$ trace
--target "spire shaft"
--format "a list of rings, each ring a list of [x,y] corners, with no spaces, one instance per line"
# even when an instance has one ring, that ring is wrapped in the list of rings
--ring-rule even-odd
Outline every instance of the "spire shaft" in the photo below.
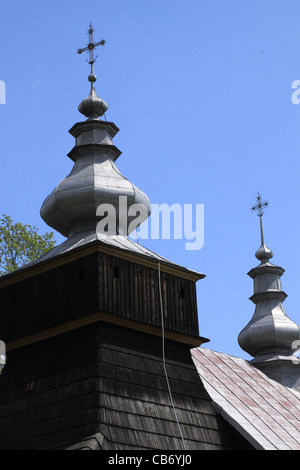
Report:
[[[264,237],[263,224],[262,220],[262,216],[260,216],[260,224],[261,240],[261,244],[262,246],[265,245]]]

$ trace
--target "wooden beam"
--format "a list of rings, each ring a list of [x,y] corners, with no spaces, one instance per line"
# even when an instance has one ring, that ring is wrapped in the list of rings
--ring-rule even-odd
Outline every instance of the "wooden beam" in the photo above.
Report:
[[[162,329],[158,327],[122,317],[106,312],[97,312],[92,314],[84,316],[78,319],[72,320],[27,336],[11,341],[6,344],[6,348],[7,352],[41,341],[48,339],[97,322],[104,322],[127,328],[144,333],[160,337],[162,336]],[[193,348],[198,346],[210,340],[202,337],[193,336],[175,332],[169,330],[165,330],[164,335],[165,339],[185,344]]]
[[[67,252],[48,259],[42,262],[31,265],[33,266],[24,267],[10,274],[0,277],[0,288],[5,286],[14,284],[30,277],[35,276],[65,264],[81,258],[96,252],[104,253],[130,261],[130,262],[146,266],[154,269],[158,269],[158,259],[153,258],[127,250],[116,247],[97,241],[81,247],[73,249]],[[167,261],[160,261],[160,267],[161,271],[167,273],[196,282],[196,281],[205,277],[205,275],[185,268]]]

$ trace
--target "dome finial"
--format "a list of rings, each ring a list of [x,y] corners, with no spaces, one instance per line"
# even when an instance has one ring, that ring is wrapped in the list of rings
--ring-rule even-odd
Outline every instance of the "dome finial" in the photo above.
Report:
[[[256,213],[259,216],[260,220],[261,245],[260,247],[255,254],[256,258],[262,261],[263,260],[269,259],[273,257],[273,254],[271,250],[265,245],[264,236],[262,217],[264,213],[264,209],[269,206],[269,202],[267,201],[263,201],[260,193],[257,193],[256,199],[256,203],[255,205],[251,207],[251,211]]]
[[[94,56],[94,49],[99,46],[104,46],[105,42],[103,39],[98,42],[94,42],[93,35],[94,29],[91,22],[90,27],[88,31],[89,41],[88,45],[83,48],[79,48],[77,51],[78,54],[88,51],[89,59],[87,60],[91,67],[91,72],[88,78],[91,84],[91,90],[87,98],[82,101],[78,107],[79,111],[84,115],[90,119],[94,119],[103,115],[107,111],[108,107],[107,103],[96,95],[94,84],[98,77],[94,74],[93,65],[97,57]]]

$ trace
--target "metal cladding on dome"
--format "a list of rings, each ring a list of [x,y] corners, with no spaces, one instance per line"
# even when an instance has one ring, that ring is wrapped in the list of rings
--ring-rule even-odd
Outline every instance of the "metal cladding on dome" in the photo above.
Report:
[[[108,109],[108,105],[96,95],[94,84],[97,76],[93,73],[93,65],[95,61],[93,50],[98,45],[105,45],[103,40],[98,43],[93,43],[93,29],[90,25],[89,34],[89,42],[88,47],[78,50],[78,54],[88,50],[90,58],[91,72],[88,78],[91,84],[91,90],[87,98],[82,101],[77,109],[89,119],[77,123],[68,131],[76,140],[75,145],[68,155],[74,165],[69,175],[61,181],[43,203],[41,210],[41,216],[47,224],[68,238],[72,237],[82,244],[85,238],[89,241],[93,239],[98,240],[103,236],[107,242],[109,233],[126,237],[136,228],[132,222],[138,218],[139,224],[148,218],[151,212],[151,204],[147,196],[119,172],[115,162],[122,152],[113,143],[113,139],[119,130],[115,124],[99,118]],[[108,232],[113,225],[110,217],[108,221],[109,229],[107,232],[105,225],[100,223],[108,206],[112,215],[116,220],[114,231]],[[134,209],[138,206],[139,217],[135,216]]]

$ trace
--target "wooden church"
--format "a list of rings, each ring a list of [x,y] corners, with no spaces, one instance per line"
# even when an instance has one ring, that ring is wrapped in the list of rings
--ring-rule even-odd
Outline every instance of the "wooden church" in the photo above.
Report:
[[[281,433],[294,426],[290,447],[299,448],[299,416],[300,402],[298,393],[247,361],[234,362],[229,356],[215,353],[200,347],[208,340],[199,336],[196,291],[196,284],[204,275],[179,266],[148,250],[128,237],[131,219],[121,215],[120,198],[126,202],[125,213],[135,204],[142,206],[144,220],[150,215],[151,205],[147,196],[120,173],[115,163],[121,153],[112,141],[119,130],[114,123],[101,119],[109,106],[96,95],[93,48],[100,43],[94,43],[92,26],[89,32],[90,93],[77,108],[86,118],[69,129],[76,143],[68,155],[74,164],[71,173],[58,184],[42,205],[41,215],[48,225],[66,237],[65,241],[31,264],[0,278],[0,337],[6,343],[7,363],[0,376],[0,450],[7,450],[202,450],[251,450],[268,448],[266,424],[256,426],[253,418],[251,429],[245,425],[244,408],[248,408],[257,418],[261,415],[248,403],[253,397],[227,369],[236,374],[240,370],[254,380],[270,394],[271,387],[284,390],[288,413],[296,415],[284,426],[279,419]],[[105,209],[113,207],[117,223],[113,231],[105,210],[99,215],[100,205]],[[269,265],[251,274],[268,276]],[[246,390],[248,400],[241,400],[241,393]],[[242,340],[247,344],[248,338],[245,332]],[[277,426],[268,424],[269,432]],[[240,404],[233,403],[235,397],[240,399]],[[227,396],[222,395],[226,383]]]

